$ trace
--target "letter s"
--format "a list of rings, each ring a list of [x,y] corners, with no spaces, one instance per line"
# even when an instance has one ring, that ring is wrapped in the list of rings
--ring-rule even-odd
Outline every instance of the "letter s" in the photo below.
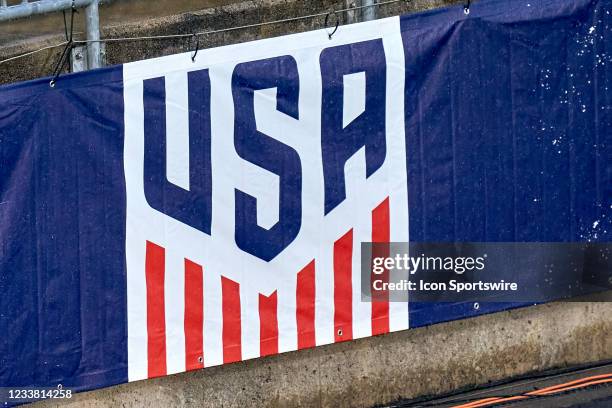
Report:
[[[279,176],[279,220],[270,230],[259,226],[257,222],[257,199],[242,191],[235,189],[235,211],[236,215],[235,238],[238,247],[246,252],[266,261],[270,261],[286,248],[297,236],[301,227],[302,205],[301,199],[302,179],[301,161],[297,152],[291,147],[257,130],[254,106],[254,91],[277,87],[277,110],[299,120],[298,104],[299,98],[299,79],[296,61],[290,55],[238,64],[233,72],[232,89],[235,110],[234,133],[234,143],[236,151],[241,158]]]

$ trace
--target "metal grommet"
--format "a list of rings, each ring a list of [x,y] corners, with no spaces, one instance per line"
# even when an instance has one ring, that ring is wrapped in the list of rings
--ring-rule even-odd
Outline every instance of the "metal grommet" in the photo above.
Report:
[[[340,338],[343,334],[343,333],[342,329],[338,329],[337,333],[339,337],[340,335]]]
[[[203,356],[199,356],[198,359],[198,363],[202,364],[203,362]]]
[[[475,310],[479,310],[480,306],[478,302],[477,302],[475,303],[474,303],[473,307]]]
[[[52,88],[56,87],[55,86],[55,80],[51,80],[49,83],[49,86]]]

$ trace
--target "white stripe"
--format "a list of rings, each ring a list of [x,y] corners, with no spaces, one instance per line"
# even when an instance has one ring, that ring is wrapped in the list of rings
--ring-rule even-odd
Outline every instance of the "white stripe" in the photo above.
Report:
[[[204,265],[204,286],[205,290],[204,299],[204,363],[205,367],[219,365],[223,363],[222,335],[222,307],[221,284],[221,279],[219,274],[212,271]]]
[[[184,318],[185,301],[184,290],[185,281],[184,266],[184,260],[180,255],[181,252],[167,248],[165,259],[165,308],[166,330],[166,351],[167,373],[172,374],[185,371],[185,351]],[[170,243],[177,234],[172,232],[171,227],[168,227],[167,232]]]
[[[165,80],[166,102],[166,176],[168,181],[188,191],[190,184],[189,173],[189,124],[188,101],[188,87],[187,74],[184,72],[177,72],[166,75]]]
[[[259,307],[258,303],[259,293],[251,287],[244,285],[240,285],[241,329],[242,359],[245,360],[260,357],[260,330]]]
[[[366,76],[365,72],[357,72],[359,73],[348,74],[343,76],[343,128],[345,128],[365,111],[366,97]]]
[[[390,191],[390,220],[391,242],[409,242],[408,197],[406,167],[406,156],[404,113],[405,83],[405,65],[404,52],[401,34],[400,20],[398,18],[394,24],[396,33],[385,38],[384,43],[387,65],[386,127],[394,131],[387,134],[387,159],[391,165],[387,168],[388,191]],[[406,295],[406,302],[391,302],[389,310],[390,316],[390,331],[406,330],[409,326],[408,304]],[[398,280],[391,275],[390,281]]]
[[[333,244],[325,246],[321,246],[319,252],[316,263],[315,280],[315,335],[316,345],[322,345],[334,343],[334,309],[333,254]]]
[[[241,183],[235,187],[257,198],[257,223],[261,228],[271,229],[279,220],[279,176],[259,167],[252,165],[248,165],[243,172]],[[254,107],[256,126],[257,130],[278,140],[282,137],[282,131],[295,126],[295,120],[277,111],[277,88],[268,89],[254,92]],[[246,166],[249,163],[243,162]]]
[[[292,351],[297,349],[297,336],[296,305],[297,271],[293,279],[288,279],[281,290],[278,291],[277,298],[278,305],[277,309],[278,325],[278,347],[279,353],[283,352]],[[299,270],[301,268],[295,267]]]
[[[352,220],[354,227],[354,236],[352,260],[352,292],[353,296],[352,303],[353,338],[357,338],[366,337],[371,335],[371,312],[372,306],[371,302],[363,302],[361,298],[361,242],[367,242],[371,241],[371,224],[372,220],[371,213],[373,206],[370,199],[367,195],[361,199],[347,200],[352,204],[353,208],[350,212],[355,215]],[[346,190],[348,198],[355,193],[362,193],[367,189],[366,178],[366,166],[365,149],[361,148],[357,153],[348,160],[345,169]]]
[[[126,214],[129,218],[126,224],[127,313],[128,327],[128,381],[135,381],[148,378],[147,342],[146,284],[144,263],[146,248],[146,242],[140,239],[140,233],[137,228],[141,223],[146,222],[146,216],[142,213],[131,211],[132,206],[137,199],[132,195],[128,193]],[[133,157],[142,157],[143,153],[142,145],[138,143],[138,139],[143,137],[143,130],[142,126],[144,115],[142,100],[143,94],[143,81],[134,81],[124,86],[124,92],[125,106],[131,108],[124,111],[125,133],[124,155],[126,158]],[[142,182],[137,178],[130,177],[130,175],[137,174],[141,168],[137,160],[124,160],[124,166],[126,177],[126,187],[128,191],[137,191],[142,190]]]

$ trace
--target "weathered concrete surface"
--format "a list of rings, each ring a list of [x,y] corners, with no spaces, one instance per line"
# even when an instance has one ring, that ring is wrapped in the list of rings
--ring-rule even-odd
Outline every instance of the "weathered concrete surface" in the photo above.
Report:
[[[151,18],[170,16],[195,10],[226,5],[239,2],[240,0],[107,0],[102,0],[99,10],[101,22],[107,26],[112,26],[141,21]],[[23,19],[0,23],[0,47],[5,46],[10,43],[28,41],[46,36],[56,36],[64,34],[64,25],[62,13],[51,13],[40,16],[33,16]],[[84,22],[83,13],[79,12],[75,19],[75,32],[84,33]],[[13,0],[13,4],[19,4],[23,0]]]
[[[62,406],[90,408],[112,406],[134,407],[153,406],[242,407],[367,407],[400,399],[441,393],[541,370],[612,359],[612,303],[554,303],[458,321],[371,338],[218,367],[79,394],[67,403],[39,403],[40,407]]]
[[[117,25],[105,25],[104,9],[101,9],[102,38],[144,36],[201,32],[313,14],[331,10],[339,10],[346,7],[346,0],[256,0],[237,2],[230,0],[213,0],[201,1],[191,0],[196,10],[204,4],[230,3],[221,6],[169,16],[159,17]],[[204,48],[235,43],[321,28],[324,26],[324,17],[308,19],[208,35],[200,39],[200,46]],[[117,64],[187,51],[189,46],[187,38],[176,40],[159,40],[112,43],[107,44],[106,58],[109,65]],[[0,65],[0,84],[50,76],[63,48],[59,47]],[[43,47],[62,43],[65,39],[63,34],[40,36],[31,41],[13,41],[0,47],[0,60]],[[453,3],[462,0],[415,0],[380,6],[378,10],[379,17],[418,11]],[[0,24],[0,37],[3,37],[3,30],[9,30]],[[75,39],[83,39],[83,34],[77,31]],[[181,0],[181,7],[186,7],[187,0]],[[60,13],[60,20],[56,24],[63,30]],[[83,18],[82,13],[76,17],[77,21]],[[341,21],[346,21],[346,15],[342,14]]]

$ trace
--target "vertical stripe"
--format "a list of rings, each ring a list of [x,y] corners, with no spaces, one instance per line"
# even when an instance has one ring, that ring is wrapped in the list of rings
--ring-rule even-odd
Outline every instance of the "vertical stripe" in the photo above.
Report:
[[[166,154],[164,159],[166,160],[166,177],[168,182],[181,188],[188,191],[190,190],[190,181],[189,172],[190,168],[189,145],[189,127],[190,123],[189,116],[191,110],[184,108],[190,106],[188,99],[188,79],[184,72],[178,71],[170,72],[165,75],[165,90],[166,94],[165,109],[167,135],[173,135],[170,137],[166,137]]]
[[[316,260],[314,281],[315,291],[315,345],[320,345],[331,344],[335,342],[334,317],[334,287],[333,258],[334,248],[332,244],[338,237],[338,234],[333,234],[330,227],[323,234],[322,241],[323,245],[320,246]]]
[[[164,246],[166,255],[165,259],[164,295],[165,315],[166,351],[166,375],[185,372],[186,368],[185,345],[185,331],[184,327],[185,311],[185,271],[184,258],[179,251],[169,246]],[[173,231],[170,229],[166,232],[165,242],[172,242],[177,239]]]
[[[372,247],[372,258],[389,257],[389,249],[388,245],[379,245],[389,243],[390,239],[390,222],[389,197],[376,208],[372,212],[372,242],[380,244]],[[388,290],[373,292],[372,305],[372,336],[389,332],[389,295]],[[389,271],[385,270],[382,274],[378,275],[371,273],[371,286],[375,278],[384,282],[389,282]]]
[[[302,349],[316,346],[315,339],[315,261],[313,260],[297,274],[296,303],[296,314],[298,345],[298,349]]]
[[[223,363],[230,363],[242,360],[241,345],[241,324],[240,287],[238,283],[221,276],[222,290],[222,303],[223,325],[222,330],[223,352]]]
[[[166,338],[164,293],[165,277],[165,249],[148,241],[146,245],[145,276],[146,274],[147,304],[147,334],[148,356],[148,378],[165,376],[167,371],[166,360]]]
[[[260,357],[260,327],[259,304],[259,292],[249,285],[248,280],[243,280],[240,285],[240,311],[241,333],[241,360],[246,360]]]
[[[276,291],[268,297],[267,297],[259,293],[259,310],[260,332],[260,356],[265,356],[279,353],[278,352],[278,327],[277,306],[278,304],[277,293]]]
[[[296,271],[294,270],[292,274],[294,279],[284,279],[279,281],[277,287],[272,289],[277,289],[277,301],[279,306],[277,311],[278,327],[278,352],[281,353],[290,351],[294,351],[298,349],[298,340],[296,314],[296,310],[297,296],[296,298],[297,286]]]
[[[333,256],[334,276],[334,333],[336,342],[350,340],[352,339],[352,262],[353,240],[353,230],[351,230],[334,243],[334,252]]]
[[[206,273],[203,274],[204,286],[207,289],[204,297],[204,324],[205,330],[203,351],[205,351],[204,356],[204,366],[209,367],[223,364],[223,339],[222,334],[223,330],[222,293],[222,281],[219,275],[215,272],[211,263],[214,265],[213,261],[209,259],[206,265]]]
[[[199,369],[204,367],[203,358],[203,270],[201,266],[185,258],[185,312],[184,321],[186,370],[192,370]]]

